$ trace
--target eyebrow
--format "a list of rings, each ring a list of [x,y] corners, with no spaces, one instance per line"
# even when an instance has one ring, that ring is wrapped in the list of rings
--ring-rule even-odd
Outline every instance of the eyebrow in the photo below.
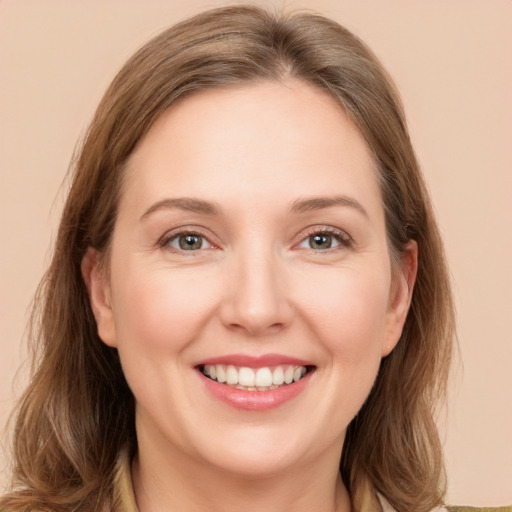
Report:
[[[216,204],[211,202],[193,198],[184,197],[182,198],[167,198],[157,202],[150,206],[143,214],[139,220],[143,220],[156,211],[163,209],[179,209],[196,213],[210,215],[220,215],[220,209]]]
[[[295,200],[291,205],[290,210],[293,213],[304,213],[306,212],[320,210],[336,206],[341,206],[353,208],[367,218],[370,218],[364,207],[354,198],[342,195],[335,195],[337,196],[319,197],[315,197]]]
[[[215,203],[199,199],[186,197],[179,198],[167,198],[157,202],[150,206],[143,214],[139,220],[143,220],[156,211],[163,209],[178,209],[206,215],[220,215],[222,209]],[[315,211],[337,206],[341,206],[353,208],[368,218],[368,213],[360,203],[353,198],[342,195],[337,195],[330,197],[315,197],[295,200],[291,203],[290,212],[294,214],[299,214],[311,211]]]

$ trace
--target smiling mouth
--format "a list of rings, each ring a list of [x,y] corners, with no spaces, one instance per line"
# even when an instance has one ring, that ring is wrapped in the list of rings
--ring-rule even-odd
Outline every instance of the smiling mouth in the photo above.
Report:
[[[198,370],[206,377],[217,382],[236,389],[248,391],[267,391],[290,385],[299,381],[306,375],[314,370],[315,366],[280,365],[271,367],[249,368],[251,367],[217,364],[213,365],[206,364],[198,366]]]

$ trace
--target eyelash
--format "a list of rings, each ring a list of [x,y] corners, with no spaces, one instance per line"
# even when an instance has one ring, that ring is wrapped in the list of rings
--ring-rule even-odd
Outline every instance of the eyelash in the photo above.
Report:
[[[158,241],[158,245],[162,248],[166,248],[175,252],[196,254],[202,250],[206,250],[217,247],[209,238],[196,229],[191,229],[181,228],[180,230],[167,233]],[[296,247],[306,242],[316,235],[324,235],[332,237],[343,248],[347,249],[352,247],[354,243],[352,238],[345,232],[339,229],[331,227],[311,227],[301,237],[300,241],[293,246]],[[185,236],[195,236],[205,241],[212,246],[207,249],[199,248],[190,250],[174,248],[170,246],[171,242]],[[306,248],[317,253],[329,253],[340,249],[338,246],[325,249],[316,249],[312,247]]]
[[[174,248],[170,246],[170,243],[175,240],[179,240],[179,238],[187,236],[195,236],[205,241],[213,247],[211,248],[216,248],[215,244],[209,240],[209,238],[196,229],[179,228],[179,230],[167,233],[158,241],[158,245],[162,248],[170,250],[176,252],[184,253],[188,252],[196,255],[199,250],[204,250],[202,247],[198,249],[193,249],[189,250]]]
[[[330,247],[327,249],[315,249],[311,247],[309,249],[314,251],[316,253],[328,253],[341,249],[339,247],[347,249],[352,247],[354,244],[353,240],[346,232],[334,227],[311,227],[306,232],[306,236],[302,238],[300,242],[296,246],[310,240],[313,236],[318,235],[325,235],[330,236],[336,240],[341,246],[332,248]]]

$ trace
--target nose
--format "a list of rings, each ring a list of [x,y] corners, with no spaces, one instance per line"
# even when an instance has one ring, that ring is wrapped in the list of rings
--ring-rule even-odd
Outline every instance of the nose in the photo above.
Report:
[[[236,330],[252,336],[265,336],[278,332],[286,327],[290,322],[293,316],[293,310],[289,297],[289,290],[287,286],[283,262],[277,262],[278,258],[269,251],[253,251],[254,253],[238,259],[232,266],[229,278],[228,293],[224,296],[221,308],[221,320],[226,327],[231,330]]]

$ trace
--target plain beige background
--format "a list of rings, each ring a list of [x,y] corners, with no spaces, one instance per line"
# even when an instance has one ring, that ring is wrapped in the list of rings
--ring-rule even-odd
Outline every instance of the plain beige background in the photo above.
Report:
[[[362,37],[378,54],[395,79],[403,96],[413,139],[428,182],[448,250],[457,301],[461,350],[464,369],[455,374],[447,414],[439,421],[445,442],[449,479],[449,503],[488,505],[512,504],[512,115],[512,1],[508,0],[299,0],[293,1],[271,0],[254,3],[313,9],[334,18]],[[24,385],[26,371],[14,376],[26,353],[22,340],[30,300],[49,258],[64,193],[60,187],[76,141],[83,133],[106,86],[126,58],[148,38],[179,19],[209,7],[223,5],[228,1],[182,0],[119,1],[13,0],[0,3],[0,158],[1,258],[0,263],[1,323],[0,368],[0,427],[5,422],[15,397]],[[5,463],[0,463],[0,485],[6,481]]]

